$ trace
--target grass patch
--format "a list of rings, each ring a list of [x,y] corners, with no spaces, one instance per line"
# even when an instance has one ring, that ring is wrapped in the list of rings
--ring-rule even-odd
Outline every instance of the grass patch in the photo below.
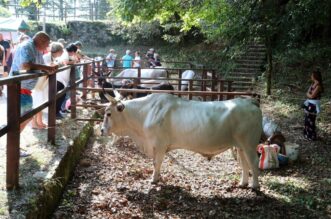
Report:
[[[287,203],[293,205],[297,205],[304,206],[309,209],[315,209],[325,203],[311,188],[312,187],[309,182],[302,178],[298,178],[288,177],[284,178],[280,177],[273,177],[266,180],[265,184],[270,191],[272,191],[273,196],[277,197],[277,198],[282,200]]]

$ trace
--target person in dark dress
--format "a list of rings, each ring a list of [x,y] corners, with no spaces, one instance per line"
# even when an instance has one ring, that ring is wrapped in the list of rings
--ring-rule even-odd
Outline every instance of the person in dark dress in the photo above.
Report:
[[[312,83],[307,92],[306,95],[308,99],[304,102],[304,106],[303,104],[305,114],[304,121],[304,129],[303,133],[305,138],[308,140],[315,140],[317,139],[316,128],[316,118],[318,113],[320,113],[320,103],[321,95],[324,89],[323,88],[323,84],[321,72],[318,70],[316,70],[312,72],[311,77]]]

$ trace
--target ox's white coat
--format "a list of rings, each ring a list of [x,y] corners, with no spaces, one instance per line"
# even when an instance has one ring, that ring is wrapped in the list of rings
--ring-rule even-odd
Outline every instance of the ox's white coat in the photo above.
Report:
[[[234,146],[238,148],[242,169],[241,186],[248,186],[249,168],[252,172],[253,180],[252,187],[256,189],[259,185],[258,180],[258,158],[256,153],[256,149],[262,132],[262,115],[261,110],[248,99],[238,99],[216,102],[210,102],[188,101],[169,94],[153,94],[145,97],[126,101],[116,104],[112,103],[106,108],[104,120],[102,126],[103,134],[111,134],[111,132],[121,136],[130,136],[138,146],[145,154],[154,159],[154,171],[152,181],[156,182],[159,180],[161,164],[167,151],[175,149],[187,149],[201,154],[208,157],[211,157],[224,151]]]
[[[153,86],[162,82],[162,80],[155,80],[153,79],[162,78],[166,78],[167,76],[167,71],[163,69],[154,68],[150,69],[141,69],[141,77],[144,78],[150,78],[154,80],[150,80],[144,79],[146,80],[141,80],[141,86],[144,87],[149,88]],[[138,77],[138,69],[126,69],[122,71],[115,77]],[[121,85],[121,80],[118,80],[114,79],[114,84],[117,85]],[[142,84],[145,82],[147,84]]]

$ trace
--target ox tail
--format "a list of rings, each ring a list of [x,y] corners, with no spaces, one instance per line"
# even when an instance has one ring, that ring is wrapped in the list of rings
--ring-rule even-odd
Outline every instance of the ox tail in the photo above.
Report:
[[[252,98],[250,98],[251,103],[258,107],[260,107],[260,96],[256,94],[257,95],[253,95]]]

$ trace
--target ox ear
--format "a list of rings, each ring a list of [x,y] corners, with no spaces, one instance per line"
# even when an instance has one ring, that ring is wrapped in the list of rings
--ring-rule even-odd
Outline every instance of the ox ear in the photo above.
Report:
[[[133,99],[133,96],[131,94],[129,95],[125,98],[125,100],[129,100]]]
[[[123,97],[119,92],[118,90],[114,89],[113,91],[115,95],[115,99],[118,101],[123,99]]]
[[[107,93],[105,91],[104,94],[107,99],[110,103],[115,104],[117,103],[117,100]]]
[[[116,106],[116,109],[120,112],[122,112],[125,108],[124,104],[120,102],[120,104],[119,102]]]
[[[102,104],[100,105],[104,106],[99,109],[95,111],[96,113],[100,115],[104,115],[106,107],[109,105],[107,103],[107,106]]]

